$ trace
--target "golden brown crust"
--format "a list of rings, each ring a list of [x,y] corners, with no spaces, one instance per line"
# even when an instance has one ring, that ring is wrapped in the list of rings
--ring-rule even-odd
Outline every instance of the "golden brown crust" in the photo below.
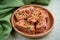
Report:
[[[16,23],[17,28],[22,31],[26,33],[32,33],[33,34],[46,32],[44,31],[47,30],[48,26],[48,24],[47,26],[49,19],[48,21],[49,17],[48,12],[45,11],[47,10],[44,10],[41,8],[36,7],[36,8],[33,6],[28,6],[30,7],[23,8],[20,10],[18,11],[20,12],[15,13],[15,16],[18,21]]]

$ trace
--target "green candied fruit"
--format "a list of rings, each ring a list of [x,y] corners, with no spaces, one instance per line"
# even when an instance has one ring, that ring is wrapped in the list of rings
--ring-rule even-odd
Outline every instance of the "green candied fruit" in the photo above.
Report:
[[[30,30],[30,27],[28,25],[27,29]]]

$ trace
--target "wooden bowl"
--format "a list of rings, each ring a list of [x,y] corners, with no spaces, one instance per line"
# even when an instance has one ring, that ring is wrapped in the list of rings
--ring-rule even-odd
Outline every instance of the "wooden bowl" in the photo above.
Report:
[[[46,9],[45,8],[40,6],[41,5],[31,4],[29,5],[25,5],[19,8],[12,14],[11,21],[13,27],[15,31],[22,35],[23,35],[30,38],[36,38],[44,36],[47,34],[53,29],[54,19],[52,15],[52,13],[51,13]],[[47,11],[48,12],[50,25],[49,24],[50,28],[50,29],[43,33],[37,34],[32,35],[28,34],[25,33],[20,31],[16,28],[14,22],[15,24],[14,15],[18,9],[19,10],[21,8],[27,7],[28,6],[34,6],[39,7]]]

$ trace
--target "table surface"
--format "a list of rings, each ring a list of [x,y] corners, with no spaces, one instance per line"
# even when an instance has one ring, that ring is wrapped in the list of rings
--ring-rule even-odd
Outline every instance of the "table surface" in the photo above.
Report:
[[[45,7],[52,13],[54,17],[54,23],[55,21],[54,26],[54,28],[49,34],[44,37],[37,39],[33,39],[27,38],[13,31],[12,33],[7,40],[60,40],[60,29],[59,31],[60,27],[59,28],[60,24],[60,5],[59,7],[60,3],[60,0],[51,0],[49,5],[47,6],[43,6]]]

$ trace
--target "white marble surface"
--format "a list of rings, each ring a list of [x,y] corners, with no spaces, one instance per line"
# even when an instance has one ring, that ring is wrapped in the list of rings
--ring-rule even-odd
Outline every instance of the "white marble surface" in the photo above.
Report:
[[[49,10],[50,10],[54,17],[55,22],[54,25],[54,29],[51,31],[53,32],[51,32],[46,36],[42,38],[36,39],[30,39],[20,35],[21,34],[19,34],[15,32],[13,33],[15,34],[11,34],[9,38],[6,40],[60,40],[60,0],[51,0],[50,4],[47,6],[43,6],[45,7]]]

